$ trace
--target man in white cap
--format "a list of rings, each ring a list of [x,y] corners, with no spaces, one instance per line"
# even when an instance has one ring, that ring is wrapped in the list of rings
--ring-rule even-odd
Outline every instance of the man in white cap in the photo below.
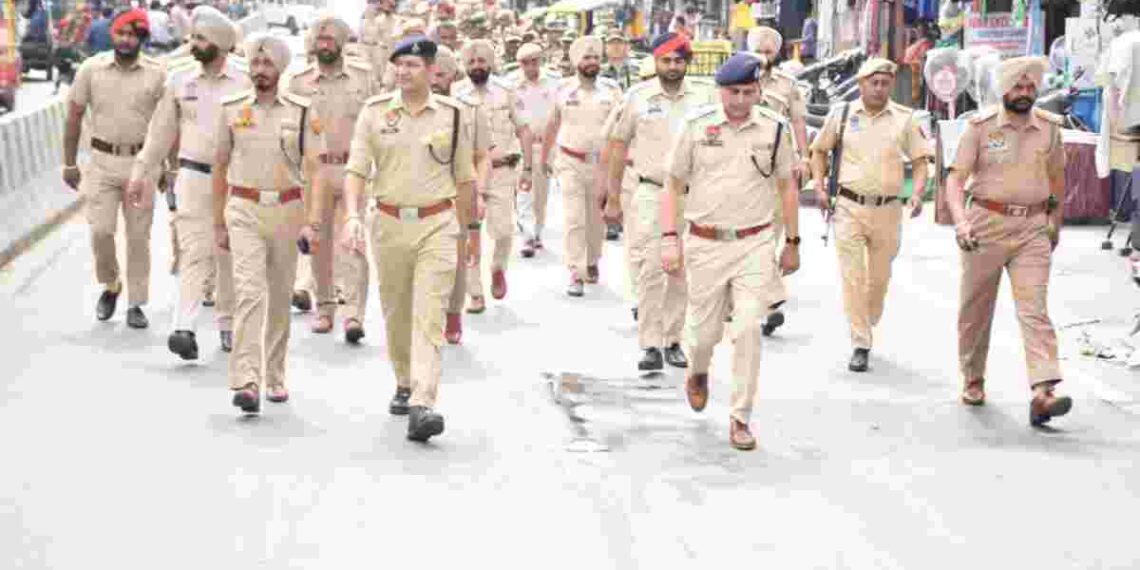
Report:
[[[964,386],[960,398],[967,405],[981,405],[985,402],[984,380],[995,305],[1003,269],[1008,273],[1022,335],[1032,397],[1029,412],[1030,423],[1036,427],[1070,411],[1072,398],[1054,395],[1054,386],[1061,381],[1056,334],[1047,312],[1047,295],[1052,251],[1058,244],[1065,200],[1065,155],[1060,132],[1061,118],[1033,107],[1048,61],[1041,57],[1020,57],[1004,61],[999,69],[999,88],[1003,95],[1003,106],[986,109],[969,121],[960,141],[947,185],[947,202],[955,223],[962,268],[958,325],[959,363]]]
[[[211,6],[200,6],[193,11],[189,43],[195,65],[173,70],[164,96],[150,122],[145,145],[134,163],[128,190],[132,203],[149,208],[154,196],[152,181],[176,144],[178,159],[170,164],[170,171],[176,174],[175,187],[166,191],[174,193],[176,208],[172,229],[177,236],[176,251],[179,286],[172,330],[167,341],[168,349],[186,361],[197,359],[199,350],[196,335],[199,312],[212,275],[216,275],[216,318],[222,352],[231,352],[233,343],[233,290],[232,259],[230,253],[216,248],[213,227],[212,167],[216,150],[217,119],[223,99],[252,87],[249,77],[231,64],[230,52],[235,42],[235,28],[227,17]]]
[[[462,50],[462,61],[468,77],[452,86],[452,93],[458,98],[471,101],[485,113],[490,125],[490,145],[491,173],[486,187],[481,189],[477,198],[484,213],[488,238],[491,243],[492,257],[490,267],[492,296],[499,301],[507,295],[506,269],[511,253],[515,228],[514,218],[516,187],[523,191],[530,191],[533,150],[529,129],[518,114],[516,95],[510,84],[492,74],[496,71],[496,56],[493,44],[488,39],[470,41]],[[476,264],[467,273],[468,313],[479,314],[486,310],[482,274],[481,252],[476,249],[470,253]]]
[[[343,57],[350,32],[348,24],[332,13],[322,11],[312,25],[315,61],[287,81],[288,91],[310,100],[312,109],[321,117],[327,149],[320,157],[318,175],[324,183],[316,186],[309,184],[310,193],[305,200],[309,220],[318,222],[321,229],[320,241],[327,245],[299,261],[298,277],[293,296],[309,297],[315,292],[317,313],[312,331],[324,335],[332,330],[338,306],[333,284],[339,289],[345,305],[342,312],[345,341],[356,345],[364,336],[363,322],[369,281],[366,252],[362,249],[347,249],[335,238],[341,235],[346,215],[343,192],[344,166],[347,162],[355,122],[366,100],[374,95],[375,80],[370,63]],[[312,188],[320,188],[322,195],[311,194]]]
[[[578,74],[560,86],[544,139],[541,164],[549,164],[552,151],[557,153],[553,166],[564,199],[565,229],[565,261],[571,273],[567,295],[581,298],[584,294],[584,283],[597,283],[599,279],[598,262],[601,256],[605,230],[601,214],[600,197],[605,191],[605,175],[600,160],[605,141],[601,128],[612,110],[620,103],[621,91],[616,82],[599,76],[603,47],[600,39],[589,36],[575,39],[569,49],[569,57]]]
[[[881,58],[871,58],[862,65],[857,74],[861,95],[860,100],[834,108],[812,146],[815,188],[821,208],[828,208],[829,198],[825,184],[829,159],[828,154],[842,137],[842,157],[839,169],[835,214],[836,248],[843,281],[842,288],[853,351],[848,367],[853,372],[867,372],[873,329],[881,319],[891,273],[891,266],[900,246],[902,209],[899,198],[904,180],[903,155],[912,161],[913,191],[909,206],[912,218],[920,215],[925,187],[929,149],[911,109],[889,100],[895,82],[896,64]]]
[[[519,108],[518,113],[530,128],[533,139],[532,147],[534,156],[539,157],[561,76],[543,66],[543,49],[535,43],[526,43],[520,47],[516,56],[519,68],[505,78],[515,87]],[[545,223],[550,177],[544,165],[536,165],[530,173],[531,179],[530,192],[519,191],[517,204],[518,220],[524,239],[521,254],[524,258],[534,257],[536,251],[543,248],[542,233]]]
[[[254,89],[225,98],[217,121],[216,152],[213,167],[213,187],[215,238],[219,247],[232,251],[235,289],[235,347],[229,361],[229,384],[234,393],[232,403],[246,413],[259,413],[262,389],[268,388],[267,400],[280,404],[288,400],[285,363],[290,331],[290,297],[295,279],[299,236],[311,252],[330,245],[320,242],[320,223],[305,224],[304,182],[311,179],[313,186],[312,194],[321,196],[322,177],[315,177],[319,156],[327,152],[322,119],[305,98],[279,90],[279,80],[291,60],[290,48],[282,39],[260,32],[247,40],[245,48]]]
[[[104,287],[96,306],[96,318],[104,322],[113,316],[123,285],[116,245],[116,231],[120,210],[124,218],[126,239],[126,286],[130,302],[125,321],[130,328],[148,328],[149,322],[141,308],[149,301],[150,247],[153,208],[131,208],[124,192],[135,156],[142,149],[149,121],[165,90],[166,72],[161,63],[140,52],[150,33],[145,11],[137,9],[118,12],[111,20],[113,49],[87,59],[79,68],[68,97],[69,105],[64,137],[64,183],[83,194],[97,281]],[[76,160],[85,114],[90,113],[90,161],[82,174]]]
[[[787,119],[791,128],[796,159],[793,170],[798,188],[805,177],[810,174],[810,164],[806,124],[806,105],[795,79],[775,67],[776,59],[782,47],[782,37],[777,30],[764,26],[749,29],[747,41],[749,50],[765,57],[767,69],[761,83],[764,104]],[[767,317],[763,332],[766,336],[771,334],[785,322],[785,314],[777,307]],[[783,231],[777,222],[777,233]]]

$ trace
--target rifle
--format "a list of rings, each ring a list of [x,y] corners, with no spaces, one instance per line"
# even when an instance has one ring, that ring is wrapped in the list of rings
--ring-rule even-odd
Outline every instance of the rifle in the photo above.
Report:
[[[822,237],[825,247],[828,242],[829,234],[832,229],[833,220],[839,185],[839,175],[843,150],[843,142],[850,103],[845,101],[841,115],[838,134],[835,144],[831,152],[828,180],[828,203],[825,218],[825,231]]]

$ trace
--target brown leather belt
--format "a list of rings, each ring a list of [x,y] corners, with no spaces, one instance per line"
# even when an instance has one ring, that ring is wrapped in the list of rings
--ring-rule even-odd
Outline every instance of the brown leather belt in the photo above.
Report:
[[[850,190],[841,187],[838,192],[838,195],[853,201],[862,205],[871,206],[881,206],[890,204],[899,198],[896,196],[886,196],[866,195],[858,194]]]
[[[1048,201],[1028,206],[1007,204],[975,197],[972,197],[972,203],[991,211],[1002,215],[1016,217],[1030,217],[1040,213],[1045,213],[1048,209]]]
[[[119,156],[133,156],[142,150],[144,144],[140,143],[131,145],[116,145],[100,139],[93,137],[90,142],[92,149],[108,154]]]
[[[212,165],[184,158],[179,158],[178,163],[180,168],[189,169],[204,174],[212,174]]]
[[[510,167],[514,167],[519,163],[522,158],[520,154],[510,154],[496,160],[492,160],[492,168]]]
[[[231,195],[262,204],[263,205],[282,205],[302,198],[303,194],[300,187],[291,188],[280,192],[270,191],[262,191],[254,188],[235,186],[231,186],[230,191]]]
[[[659,187],[663,187],[663,184],[654,180],[639,175],[638,178],[639,183],[643,183],[648,184]]]
[[[596,164],[598,161],[598,153],[588,153],[567,148],[567,147],[559,145],[560,150],[565,154],[582,162],[590,164]]]
[[[733,241],[745,238],[759,233],[771,227],[771,223],[751,227],[743,229],[736,230],[711,226],[703,226],[690,222],[689,225],[689,230],[692,235],[706,239],[721,241]]]
[[[453,205],[452,200],[447,199],[425,207],[405,207],[403,208],[383,203],[378,200],[375,202],[378,210],[403,221],[417,221],[443,212],[451,209]]]
[[[319,162],[326,165],[343,165],[347,163],[349,155],[346,151],[345,153],[337,153],[319,154]]]

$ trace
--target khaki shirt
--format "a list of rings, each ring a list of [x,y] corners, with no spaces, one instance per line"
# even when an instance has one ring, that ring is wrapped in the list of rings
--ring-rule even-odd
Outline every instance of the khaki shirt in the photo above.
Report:
[[[556,144],[576,152],[591,153],[600,152],[605,137],[600,129],[615,106],[619,105],[621,100],[621,91],[615,82],[605,78],[597,77],[592,87],[585,86],[578,77],[563,80],[556,95],[554,113],[559,117],[561,122],[559,127]]]
[[[1007,112],[996,107],[992,107],[969,121],[959,143],[952,169],[969,175],[965,189],[980,198],[1016,205],[1033,205],[1046,201],[1050,194],[1049,177],[1064,176],[1065,155],[1060,132],[1060,117],[1035,108],[1025,127],[1017,128],[1009,121]]]
[[[475,181],[472,120],[464,116],[471,112],[463,104],[453,98],[430,94],[426,107],[414,116],[404,104],[399,91],[374,97],[368,101],[356,124],[347,172],[367,180],[375,165],[377,175],[372,178],[368,193],[385,203],[400,207],[422,207],[456,197],[457,185]],[[453,164],[451,143],[456,109],[460,116]]]
[[[273,104],[266,106],[258,102],[253,90],[231,96],[223,101],[217,125],[217,158],[229,160],[227,183],[232,186],[248,187],[264,191],[281,191],[304,186],[303,165],[306,160],[316,162],[319,155],[326,152],[321,118],[308,100],[289,93],[279,93]],[[299,139],[304,128],[304,156],[302,156]],[[302,111],[306,109],[305,125],[301,124]]]
[[[661,184],[665,183],[666,169],[662,158],[668,154],[672,142],[685,126],[687,116],[699,108],[715,102],[715,89],[706,81],[686,78],[681,89],[674,97],[666,93],[659,80],[647,81],[634,86],[626,96],[609,139],[623,142],[628,145],[636,174]]]
[[[791,179],[793,158],[790,130],[780,117],[766,109],[754,107],[750,118],[737,128],[729,124],[721,105],[708,105],[690,115],[674,143],[666,161],[668,173],[690,186],[683,218],[693,223],[726,228],[742,229],[774,222],[780,199],[777,181]]]
[[[163,64],[142,54],[131,66],[121,66],[115,61],[113,52],[105,52],[88,59],[79,67],[68,96],[71,103],[81,107],[90,107],[92,131],[90,135],[112,144],[130,145],[143,143],[147,134],[149,122],[164,93],[167,75]]]
[[[913,161],[930,156],[930,151],[911,109],[890,101],[885,108],[873,116],[864,108],[863,101],[850,102],[843,144],[842,161],[838,184],[858,194],[896,196],[901,192],[904,175],[903,156]],[[826,152],[833,149],[838,135],[838,123],[843,111],[840,104],[830,113],[822,130],[811,146],[812,152]]]
[[[774,69],[761,83],[765,101],[774,111],[793,122],[805,120],[806,104],[800,91],[796,86],[794,79],[780,71]]]
[[[339,70],[328,74],[322,73],[317,64],[311,64],[298,74],[287,81],[288,91],[311,101],[311,108],[320,118],[319,128],[323,131],[327,154],[336,157],[342,155],[347,156],[350,150],[354,127],[361,110],[367,100],[376,94],[374,90],[375,85],[371,65],[350,59],[344,63]],[[339,164],[320,164],[321,177],[330,187],[338,189],[343,187],[344,166]]]
[[[463,118],[472,134],[473,140],[473,148],[475,152],[489,153],[491,146],[491,130],[490,121],[486,112],[476,99],[466,96],[459,96],[454,99],[463,103],[468,111]]]
[[[540,141],[544,133],[553,110],[555,99],[561,79],[560,75],[546,68],[540,68],[538,80],[533,82],[526,79],[525,74],[521,69],[509,74],[506,79],[515,87],[517,98],[517,113],[530,128],[536,138],[536,142]]]
[[[517,113],[517,97],[512,87],[504,81],[496,77],[490,77],[483,87],[476,87],[470,79],[461,80],[452,86],[452,95],[459,99],[471,102],[485,113],[487,122],[489,120],[490,147],[497,150],[496,157],[520,153],[520,147],[517,131],[526,125]]]
[[[394,14],[380,13],[372,18],[365,18],[361,30],[361,43],[365,44],[369,56],[369,60],[378,76],[382,76],[388,64],[388,59],[394,47],[395,41],[395,31],[399,23],[399,17]]]
[[[216,150],[215,140],[218,117],[221,111],[223,99],[253,87],[247,74],[240,72],[232,62],[228,62],[218,74],[208,74],[198,62],[191,66],[171,70],[165,93],[150,121],[144,148],[137,158],[132,171],[132,178],[138,179],[153,176],[161,163],[168,155],[173,145],[178,142],[179,157],[210,165],[214,162]]]

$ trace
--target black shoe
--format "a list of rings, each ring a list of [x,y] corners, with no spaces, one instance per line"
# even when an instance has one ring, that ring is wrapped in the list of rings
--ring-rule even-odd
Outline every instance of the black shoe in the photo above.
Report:
[[[688,368],[688,363],[687,358],[683,352],[679,343],[675,343],[664,349],[664,358],[671,366],[679,368]]]
[[[782,311],[777,310],[768,316],[765,323],[762,327],[762,332],[763,336],[771,336],[773,332],[785,323],[785,317]]]
[[[220,346],[222,351],[226,353],[231,353],[233,349],[233,335],[232,331],[219,331]]]
[[[206,293],[201,303],[203,307],[214,307],[216,303],[213,293]]]
[[[621,229],[620,225],[615,224],[607,225],[606,233],[605,237],[607,241],[615,241],[619,239]]]
[[[363,327],[357,323],[353,323],[345,328],[345,339],[348,344],[354,345],[359,344],[360,340],[366,336]]]
[[[232,401],[233,405],[241,409],[243,413],[252,414],[256,414],[260,412],[260,406],[261,400],[259,392],[257,389],[248,386],[240,390],[235,391]]]
[[[410,409],[409,414],[407,438],[412,441],[425,442],[431,437],[441,434],[444,430],[444,420],[443,416],[429,408],[424,406],[415,406]]]
[[[168,349],[173,353],[178,355],[184,360],[196,360],[198,357],[198,347],[195,338],[195,334],[190,331],[179,330],[171,333],[168,338]]]
[[[118,298],[121,292],[114,292],[105,289],[98,299],[96,310],[97,310],[97,319],[101,321],[106,321],[112,317],[116,308]]]
[[[127,311],[126,318],[127,325],[131,328],[138,329],[146,329],[149,325],[149,321],[143,312],[140,307],[132,307]]]
[[[631,313],[634,321],[637,322],[638,320],[639,313],[638,312],[638,308],[639,307],[635,306],[631,308]]]
[[[1121,257],[1128,257],[1132,254],[1133,250],[1131,247],[1126,246],[1118,249],[1118,255]]]
[[[849,370],[855,372],[866,372],[868,369],[868,365],[869,349],[861,348],[856,348],[849,363]]]
[[[408,403],[411,393],[411,388],[398,388],[390,403],[389,410],[391,415],[407,415],[409,412],[409,407]]]
[[[639,371],[655,371],[663,369],[663,357],[660,349],[654,347],[644,349],[643,355],[638,364]]]
[[[294,291],[292,298],[292,306],[302,312],[308,313],[312,308],[312,300],[308,291],[301,290],[303,291]]]

